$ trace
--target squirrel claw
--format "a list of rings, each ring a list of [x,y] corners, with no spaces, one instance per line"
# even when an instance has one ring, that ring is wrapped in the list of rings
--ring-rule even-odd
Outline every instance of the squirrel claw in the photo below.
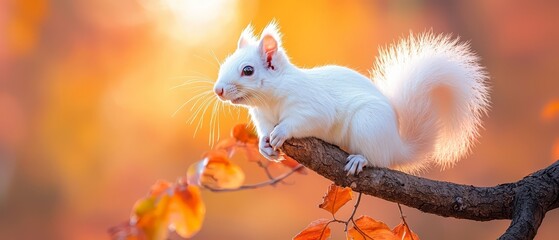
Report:
[[[269,137],[265,137],[260,139],[259,148],[259,152],[266,158],[272,161],[279,161],[283,160],[278,150],[273,149],[269,142]]]
[[[274,150],[271,148],[267,148],[265,149],[260,149],[260,152],[266,159],[277,162],[284,160],[282,156],[281,157],[279,151]]]
[[[365,167],[368,163],[364,156],[360,155],[350,155],[347,159],[347,163],[344,168],[345,171],[347,171],[347,176],[352,175],[356,175],[363,171],[363,167]]]

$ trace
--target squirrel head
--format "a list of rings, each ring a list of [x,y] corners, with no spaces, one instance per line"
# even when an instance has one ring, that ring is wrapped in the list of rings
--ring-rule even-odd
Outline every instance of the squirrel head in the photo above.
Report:
[[[263,31],[259,40],[253,35],[253,27],[249,24],[241,34],[236,51],[225,60],[221,66],[219,71],[218,78],[214,86],[214,91],[220,100],[229,102],[236,105],[255,106],[262,104],[268,94],[272,92],[275,87],[278,78],[285,69],[290,66],[289,60],[281,45],[281,36],[276,22],[272,20]]]

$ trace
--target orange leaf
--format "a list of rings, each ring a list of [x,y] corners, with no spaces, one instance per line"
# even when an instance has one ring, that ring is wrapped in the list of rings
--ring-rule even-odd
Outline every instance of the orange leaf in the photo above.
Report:
[[[400,224],[395,227],[392,231],[400,240],[420,240],[419,236],[413,232],[409,228],[409,227],[402,222]]]
[[[200,179],[200,183],[205,186],[216,188],[227,189],[231,189],[239,187],[243,184],[245,177],[244,173],[241,168],[237,165],[233,163],[212,162],[210,160],[206,165],[204,170]]]
[[[323,197],[323,202],[318,207],[328,211],[334,214],[345,204],[352,199],[352,192],[351,188],[347,187],[343,188],[338,186],[334,184],[330,184],[327,194]]]
[[[385,223],[375,220],[368,216],[362,216],[355,221],[355,226],[348,230],[347,235],[348,240],[367,240],[371,239],[378,240],[398,240],[398,238],[388,227]],[[360,231],[356,230],[357,227]]]
[[[541,113],[541,119],[544,121],[550,121],[554,119],[555,117],[559,116],[559,100],[552,100],[545,105]]]
[[[200,230],[205,214],[206,209],[201,197],[200,191],[198,187],[191,185],[178,185],[175,189],[174,195],[171,198],[169,209],[170,224],[169,227],[177,232],[177,234],[185,238],[190,238]]]
[[[154,211],[156,207],[157,199],[158,201],[157,197],[152,196],[138,200],[135,204],[133,208],[133,211],[136,216],[142,216],[146,214],[148,214]]]
[[[232,136],[238,141],[243,143],[252,144],[257,144],[258,142],[258,137],[256,133],[254,132],[253,128],[248,125],[249,124],[237,124],[232,130]]]
[[[331,231],[329,227],[326,225],[332,220],[326,219],[319,219],[312,222],[304,229],[293,238],[293,240],[322,240],[327,239],[330,237]]]
[[[284,154],[283,153],[284,159],[284,160],[279,163],[283,164],[285,166],[290,167],[288,168],[293,169],[299,166],[300,165],[297,161],[290,157]],[[303,174],[307,174],[307,171],[305,167],[304,167],[297,169],[297,172]]]
[[[146,198],[140,200],[135,204],[134,209],[135,216],[136,220],[136,228],[141,229],[148,239],[153,240],[162,240],[167,238],[168,234],[168,227],[169,223],[168,212],[168,208],[170,200],[170,195],[165,194],[160,197],[150,196]]]
[[[214,164],[221,163],[225,165],[230,163],[227,154],[226,150],[213,150],[203,154],[202,156],[204,160],[194,163],[190,165],[187,171],[187,183],[193,185],[202,186],[201,180],[208,164],[210,161]]]
[[[160,195],[154,194],[153,190],[148,197],[138,200],[133,209],[134,217],[132,218],[134,223],[128,229],[120,230],[119,236],[129,235],[133,237],[145,235],[145,239],[156,240],[160,240],[167,239],[168,235],[169,229],[173,229],[181,236],[186,238],[192,236],[198,232],[201,227],[205,213],[205,206],[201,198],[200,190],[196,186],[184,184],[178,185],[174,188],[159,191]],[[158,190],[167,183],[163,181],[159,181],[154,185],[154,189]],[[132,233],[135,231],[137,234],[125,234],[127,230]],[[143,239],[141,238],[119,238],[122,239]]]
[[[245,177],[244,173],[240,167],[229,160],[225,151],[214,150],[205,154],[205,158],[201,161],[195,163],[190,166],[187,172],[187,182],[194,185],[212,187],[210,188],[229,189],[236,188],[242,185]]]
[[[213,162],[229,162],[229,158],[226,151],[224,150],[212,150],[207,152],[202,155],[203,158],[208,158]]]

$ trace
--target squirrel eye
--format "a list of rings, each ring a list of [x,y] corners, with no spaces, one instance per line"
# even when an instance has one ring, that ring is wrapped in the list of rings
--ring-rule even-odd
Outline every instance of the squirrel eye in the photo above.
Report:
[[[245,66],[242,70],[242,76],[251,76],[254,72],[254,68],[251,66]]]

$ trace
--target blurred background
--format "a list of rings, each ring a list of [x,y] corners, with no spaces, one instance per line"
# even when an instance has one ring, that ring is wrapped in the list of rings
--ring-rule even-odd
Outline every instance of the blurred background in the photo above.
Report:
[[[433,169],[423,176],[434,179],[483,186],[515,181],[530,173],[547,166],[559,157],[559,2],[534,0],[458,1],[355,1],[159,0],[103,0],[81,1],[59,0],[0,0],[0,239],[108,239],[107,229],[127,220],[134,202],[145,195],[157,179],[173,180],[184,175],[188,166],[199,159],[202,153],[210,148],[210,130],[215,129],[223,139],[235,123],[247,121],[246,112],[229,114],[229,108],[219,109],[219,128],[210,126],[208,113],[201,128],[194,136],[196,126],[185,123],[193,113],[191,104],[178,109],[196,93],[191,87],[173,87],[192,79],[215,79],[218,71],[216,58],[220,61],[235,50],[239,33],[251,22],[259,32],[271,19],[277,19],[284,34],[284,45],[294,64],[307,67],[329,64],[345,65],[367,74],[377,54],[377,49],[413,32],[432,30],[437,33],[451,33],[471,43],[491,77],[492,107],[472,155],[447,171]],[[330,215],[317,207],[330,182],[313,173],[289,178],[289,184],[243,192],[225,193],[203,192],[207,213],[203,229],[193,239],[289,239],[315,219]],[[495,239],[510,225],[508,220],[481,222],[439,217],[405,207],[408,223],[423,239]],[[397,204],[366,196],[357,214],[367,214],[393,227],[400,222]],[[559,210],[547,214],[536,239],[552,239],[559,223]],[[266,176],[254,166],[239,159],[250,183],[263,180]],[[343,239],[342,226],[334,226],[332,239]],[[340,217],[349,212],[349,208],[340,212]]]

